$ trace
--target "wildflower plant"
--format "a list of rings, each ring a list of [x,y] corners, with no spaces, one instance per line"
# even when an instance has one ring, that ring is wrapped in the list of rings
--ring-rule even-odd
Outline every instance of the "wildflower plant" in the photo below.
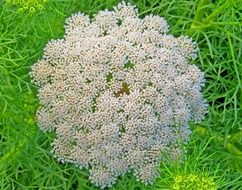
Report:
[[[157,169],[162,159],[162,155],[166,154],[172,159],[181,159],[183,155],[180,144],[188,142],[190,132],[188,121],[198,122],[203,119],[207,109],[207,105],[201,94],[201,89],[204,84],[204,75],[197,66],[188,64],[189,61],[195,59],[198,50],[195,43],[189,38],[185,36],[175,37],[166,33],[170,30],[165,18],[153,15],[148,15],[141,19],[135,6],[123,2],[115,6],[112,11],[106,10],[100,11],[91,18],[81,13],[74,14],[65,21],[65,35],[63,39],[52,40],[45,46],[43,58],[33,65],[31,73],[32,81],[39,87],[38,94],[40,106],[37,112],[37,121],[42,131],[55,132],[56,136],[52,145],[53,152],[60,162],[67,162],[72,163],[79,167],[88,169],[90,173],[89,178],[93,184],[102,188],[109,187],[113,185],[118,177],[132,171],[138,181],[148,184],[153,182],[160,175]]]

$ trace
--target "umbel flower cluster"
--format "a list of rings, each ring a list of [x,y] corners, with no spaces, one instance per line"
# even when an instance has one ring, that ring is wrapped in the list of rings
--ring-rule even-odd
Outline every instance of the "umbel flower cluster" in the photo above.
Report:
[[[171,189],[174,190],[211,190],[217,190],[218,188],[212,177],[205,176],[201,175],[191,174],[187,174],[189,175],[179,175],[175,177],[174,182]]]
[[[102,188],[112,186],[118,177],[128,172],[133,172],[137,179],[147,184],[153,182],[159,174],[157,170],[164,154],[168,155],[171,159],[179,159],[182,154],[180,143],[187,142],[190,132],[188,122],[192,120],[197,122],[201,120],[206,112],[206,104],[202,97],[201,88],[204,83],[204,75],[197,66],[188,64],[188,60],[196,58],[197,48],[192,40],[184,36],[177,38],[168,34],[168,25],[164,18],[152,15],[148,15],[141,19],[135,6],[123,2],[115,6],[112,11],[105,10],[99,12],[91,18],[81,13],[75,14],[68,18],[65,25],[65,34],[64,39],[52,40],[45,46],[43,58],[32,66],[31,76],[34,83],[39,86],[38,94],[40,106],[37,112],[37,120],[41,129],[45,131],[54,131],[57,135],[52,145],[54,155],[62,162],[70,162],[81,168],[87,168],[90,173],[89,177],[92,183]]]
[[[22,13],[24,12],[29,13],[33,13],[44,8],[42,7],[50,0],[5,0],[5,1],[7,4],[16,6],[18,8],[17,11],[18,13]]]

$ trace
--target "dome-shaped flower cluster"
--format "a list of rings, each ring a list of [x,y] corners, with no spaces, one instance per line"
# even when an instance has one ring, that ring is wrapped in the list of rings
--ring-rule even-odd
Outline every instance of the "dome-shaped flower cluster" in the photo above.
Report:
[[[121,2],[111,11],[105,10],[99,12],[92,18],[81,13],[75,14],[68,18],[65,25],[65,35],[63,39],[52,40],[45,46],[43,58],[32,66],[31,76],[34,83],[39,86],[38,95],[40,102],[40,107],[37,113],[37,119],[42,131],[55,131],[56,137],[52,145],[55,156],[62,162],[69,162],[89,170],[91,182],[102,188],[110,186],[114,183],[118,176],[122,175],[129,171],[133,172],[137,179],[147,184],[152,183],[159,174],[157,170],[164,153],[168,154],[172,160],[181,156],[180,142],[187,142],[190,133],[188,121],[200,121],[206,112],[206,104],[203,99],[200,91],[204,83],[204,74],[194,65],[189,65],[188,61],[196,57],[197,49],[192,40],[184,36],[176,38],[168,33],[168,25],[164,18],[152,15],[148,15],[141,19],[136,8],[129,4]]]

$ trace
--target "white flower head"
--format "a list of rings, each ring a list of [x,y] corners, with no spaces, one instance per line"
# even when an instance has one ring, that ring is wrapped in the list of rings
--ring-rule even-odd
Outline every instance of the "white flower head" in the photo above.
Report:
[[[37,118],[40,128],[45,131],[52,131],[56,133],[56,137],[52,145],[54,155],[62,162],[69,162],[81,168],[89,169],[91,182],[102,188],[109,187],[114,184],[118,176],[132,170],[136,178],[146,184],[153,182],[159,174],[156,170],[162,159],[162,154],[167,153],[171,159],[179,159],[183,156],[178,144],[182,142],[187,143],[190,132],[188,121],[200,121],[207,111],[207,106],[202,97],[201,88],[204,83],[203,73],[194,65],[188,65],[189,60],[195,58],[197,50],[195,43],[189,38],[184,36],[176,38],[167,34],[169,28],[165,19],[159,16],[148,15],[141,19],[135,6],[121,2],[111,11],[106,10],[98,12],[91,20],[87,15],[78,12],[67,19],[65,26],[65,35],[63,39],[51,40],[44,50],[44,55],[42,59],[32,66],[31,76],[34,83],[39,86],[38,96],[40,101],[40,107],[37,113]]]

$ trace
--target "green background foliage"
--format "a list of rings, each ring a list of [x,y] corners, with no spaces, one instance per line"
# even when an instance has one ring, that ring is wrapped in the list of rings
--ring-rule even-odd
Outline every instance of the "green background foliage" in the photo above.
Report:
[[[132,175],[128,174],[120,178],[117,184],[110,189],[127,190],[172,189],[177,176],[186,176],[190,174],[203,174],[213,179],[218,189],[231,189],[235,190],[242,189],[242,47],[242,4],[240,0],[134,0],[130,3],[137,5],[142,17],[147,14],[155,14],[166,18],[170,26],[170,33],[176,36],[182,35],[189,35],[196,41],[200,50],[199,57],[192,64],[196,64],[205,72],[206,82],[203,92],[209,103],[209,112],[204,121],[199,124],[190,123],[193,133],[188,147],[187,158],[183,163],[162,163],[160,168],[161,176],[153,185],[145,186],[137,181]],[[59,164],[50,152],[50,144],[53,138],[53,134],[46,134],[38,129],[35,119],[35,113],[38,106],[38,101],[36,95],[37,88],[31,84],[29,76],[30,66],[41,58],[45,44],[51,39],[61,38],[65,32],[63,28],[65,19],[73,13],[80,11],[92,15],[101,9],[110,8],[117,4],[118,0],[59,0],[37,1],[35,5],[32,0],[27,4],[15,3],[20,1],[0,1],[0,189],[69,189],[92,190],[97,189],[88,180],[88,175],[86,171],[81,170],[70,164]]]

